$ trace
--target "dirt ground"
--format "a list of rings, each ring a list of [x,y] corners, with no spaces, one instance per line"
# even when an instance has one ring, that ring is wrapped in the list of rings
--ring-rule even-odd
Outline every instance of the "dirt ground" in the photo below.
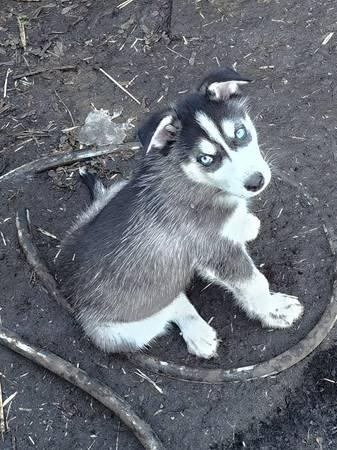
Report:
[[[136,127],[146,115],[192,89],[208,71],[220,65],[235,65],[240,72],[256,80],[247,89],[263,149],[270,152],[274,165],[305,186],[316,199],[315,207],[311,207],[296,190],[274,177],[274,181],[253,207],[263,222],[260,237],[250,246],[254,259],[268,277],[273,289],[299,296],[305,307],[304,318],[291,330],[269,332],[247,318],[234,304],[228,294],[195,280],[190,295],[203,317],[210,319],[223,340],[218,360],[205,363],[189,355],[176,329],[153,346],[151,352],[164,358],[204,367],[233,367],[262,361],[286,349],[306,334],[318,320],[331,295],[332,258],[321,227],[320,216],[337,231],[336,162],[337,158],[336,43],[337,11],[336,1],[292,0],[215,0],[134,0],[121,9],[117,0],[0,0],[0,83],[3,97],[0,101],[0,174],[46,154],[79,148],[75,131],[61,131],[82,124],[92,106],[111,110],[123,106],[123,121],[133,116]],[[167,448],[173,450],[242,449],[270,450],[337,449],[336,385],[337,380],[336,329],[317,351],[302,363],[278,376],[257,381],[219,385],[204,385],[180,382],[146,373],[162,388],[163,394],[136,374],[136,367],[120,356],[102,354],[86,340],[67,314],[53,303],[31,271],[19,249],[15,231],[15,214],[18,207],[29,207],[37,246],[50,265],[57,251],[58,241],[42,233],[42,229],[60,238],[89,200],[87,191],[78,181],[78,165],[43,173],[26,182],[1,183],[0,214],[0,317],[3,324],[34,344],[55,352],[108,384],[131,404],[138,414],[150,423]],[[4,400],[16,393],[10,404],[5,407],[7,430],[0,443],[2,449],[106,449],[137,450],[141,446],[125,427],[103,407],[77,389],[8,350],[0,346],[0,380]],[[129,151],[86,163],[108,181],[130,176],[136,155]],[[98,71],[99,66],[111,74],[141,101],[138,105]],[[27,42],[24,51],[17,21],[24,25]],[[19,76],[40,69],[44,70],[37,75]],[[131,142],[135,139],[135,129],[127,136]]]

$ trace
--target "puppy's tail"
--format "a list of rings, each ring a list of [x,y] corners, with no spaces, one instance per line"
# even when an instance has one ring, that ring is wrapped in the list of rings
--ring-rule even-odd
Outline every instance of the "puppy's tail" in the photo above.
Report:
[[[80,168],[79,171],[79,175],[80,173],[81,180],[87,187],[89,191],[92,202],[102,197],[106,192],[106,188],[102,182],[93,174],[87,171],[86,168]]]

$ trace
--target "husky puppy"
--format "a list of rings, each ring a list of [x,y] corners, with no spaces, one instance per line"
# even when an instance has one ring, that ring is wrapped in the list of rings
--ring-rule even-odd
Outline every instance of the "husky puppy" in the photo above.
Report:
[[[271,328],[288,328],[302,315],[303,308],[295,296],[270,292],[267,279],[255,266],[247,251],[246,242],[256,239],[260,224],[259,219],[249,212],[247,203],[250,199],[263,191],[270,181],[271,172],[259,149],[256,131],[247,111],[246,102],[239,88],[250,81],[232,69],[224,68],[208,76],[195,92],[177,102],[174,106],[152,116],[139,131],[139,137],[144,149],[144,156],[139,169],[131,181],[118,183],[107,189],[88,174],[81,173],[91,191],[94,201],[65,239],[57,263],[56,275],[64,294],[72,305],[77,319],[86,333],[99,348],[109,352],[135,351],[149,345],[153,339],[165,333],[170,323],[175,323],[180,329],[189,352],[199,357],[208,358],[216,356],[218,343],[216,331],[202,319],[185,294],[185,290],[196,273],[230,290],[249,317],[260,320],[263,326]]]

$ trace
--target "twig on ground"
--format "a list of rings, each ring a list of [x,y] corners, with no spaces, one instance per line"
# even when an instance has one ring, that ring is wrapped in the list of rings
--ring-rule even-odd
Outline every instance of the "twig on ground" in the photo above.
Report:
[[[12,73],[12,69],[8,68],[6,73],[4,85],[3,92],[3,98],[6,98],[7,96],[7,92],[8,78],[10,73]]]
[[[331,32],[327,34],[322,43],[322,46],[325,46],[330,40],[333,37],[334,33],[335,32]]]
[[[6,247],[7,245],[7,243],[4,235],[2,231],[0,231],[1,238],[4,246]]]
[[[331,226],[326,224],[323,224],[323,228],[325,235],[330,247],[332,254],[337,257],[337,238],[335,235]]]
[[[119,450],[119,444],[120,428],[120,419],[118,422],[118,427],[116,439],[116,443],[115,450]]]
[[[67,153],[60,153],[43,157],[18,167],[0,176],[0,183],[4,181],[9,181],[14,178],[28,177],[41,172],[52,169],[56,167],[69,165],[79,161],[105,155],[118,151],[129,150],[136,150],[140,148],[140,145],[136,142],[131,142],[115,145],[111,145],[96,149],[89,149],[79,150]]]
[[[75,123],[71,112],[60,96],[57,92],[58,91],[54,90],[56,96],[60,102],[64,107],[68,113],[70,117],[73,127],[75,127]]]
[[[118,9],[122,9],[132,3],[135,0],[126,0],[124,1],[117,6]]]
[[[15,397],[16,397],[17,393],[18,392],[15,392],[9,396],[3,403],[3,408],[10,404]]]
[[[163,394],[164,393],[162,389],[159,387],[157,383],[156,383],[149,377],[145,374],[139,369],[137,369],[134,373],[143,379],[147,381],[152,385],[153,385],[156,390],[161,394]]]
[[[17,19],[19,30],[21,44],[25,52],[27,45],[27,41],[25,29],[25,25],[27,22],[28,18],[25,16],[18,16]]]
[[[0,115],[10,110],[13,107],[9,104],[5,104],[4,101],[1,101],[0,104]]]
[[[83,125],[78,125],[76,126],[65,128],[61,130],[63,133],[67,133],[76,129],[80,128]]]
[[[99,66],[98,70],[102,73],[109,79],[125,93],[131,98],[138,104],[140,105],[142,103],[135,97],[125,88],[117,81],[114,78],[101,68]]]
[[[33,243],[26,210],[22,209],[18,211],[16,218],[16,225],[19,242],[28,262],[41,280],[44,286],[55,301],[69,312],[72,314],[72,309],[68,303],[60,293],[58,289],[57,284],[53,276],[49,272],[45,264],[41,259]]]
[[[41,73],[55,71],[61,70],[59,71],[75,70],[77,66],[70,65],[66,65],[64,66],[59,66],[47,68],[41,68],[31,71],[16,75],[13,76],[13,79],[16,80],[22,78],[36,75]]]
[[[38,230],[40,233],[57,241],[60,241],[60,239],[51,233],[45,230],[40,227],[39,226]]]
[[[171,48],[167,46],[166,48],[170,51],[178,56],[179,56],[184,59],[188,61],[189,61],[189,58],[186,57],[180,53]]]
[[[0,432],[2,441],[4,439],[5,427],[4,410],[2,394],[2,390],[1,381],[0,384]]]
[[[98,380],[89,376],[84,370],[76,367],[67,361],[55,354],[44,349],[39,348],[24,341],[15,333],[5,328],[0,325],[0,343],[8,348],[50,371],[78,387],[100,402],[116,415],[134,434],[146,450],[164,450],[163,446],[154,433],[150,426],[134,413],[129,404],[111,390],[111,388]]]

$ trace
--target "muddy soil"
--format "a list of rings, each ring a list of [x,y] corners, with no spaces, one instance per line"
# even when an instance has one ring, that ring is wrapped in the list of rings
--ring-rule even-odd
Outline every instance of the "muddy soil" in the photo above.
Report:
[[[275,177],[267,191],[255,202],[254,209],[263,222],[260,237],[250,246],[254,259],[269,279],[273,289],[299,296],[305,307],[305,316],[293,329],[286,331],[263,330],[258,323],[250,320],[237,308],[228,293],[195,279],[189,294],[200,313],[218,330],[222,343],[218,360],[203,362],[189,355],[176,328],[152,346],[151,353],[163,358],[203,367],[231,367],[256,363],[279,353],[305,336],[322,314],[331,293],[333,260],[321,226],[321,217],[337,231],[336,160],[336,34],[337,13],[334,1],[256,0],[221,1],[135,0],[119,9],[120,1],[39,0],[29,1],[0,0],[0,82],[3,98],[0,102],[0,174],[46,154],[78,148],[77,131],[84,121],[92,106],[111,110],[123,107],[122,119],[134,118],[134,129],[127,138],[134,142],[137,126],[148,113],[165,105],[192,89],[208,71],[222,65],[232,65],[255,80],[247,89],[263,149],[270,154],[273,165],[306,187],[316,200],[313,207],[293,188]],[[151,424],[169,450],[238,449],[242,448],[270,450],[335,449],[337,445],[336,381],[336,330],[332,331],[326,342],[301,364],[276,377],[244,383],[230,383],[215,386],[179,382],[147,373],[162,389],[162,394],[136,373],[136,367],[120,356],[102,354],[87,341],[68,315],[53,303],[31,271],[19,249],[15,231],[15,212],[21,205],[29,208],[36,243],[47,261],[52,262],[60,239],[89,200],[88,193],[78,181],[78,164],[40,174],[32,179],[0,185],[0,277],[1,281],[0,316],[2,323],[32,343],[55,352],[108,384],[129,402],[140,415]],[[103,407],[75,388],[1,346],[0,351],[0,380],[4,400],[17,393],[5,410],[7,426],[0,449],[141,449],[140,445],[127,429]],[[109,183],[130,176],[139,155],[131,150],[85,163]],[[101,67],[126,87],[141,103],[136,103],[100,72]],[[18,21],[25,25],[26,50],[19,32]],[[43,231],[51,232],[57,239],[47,236]]]

